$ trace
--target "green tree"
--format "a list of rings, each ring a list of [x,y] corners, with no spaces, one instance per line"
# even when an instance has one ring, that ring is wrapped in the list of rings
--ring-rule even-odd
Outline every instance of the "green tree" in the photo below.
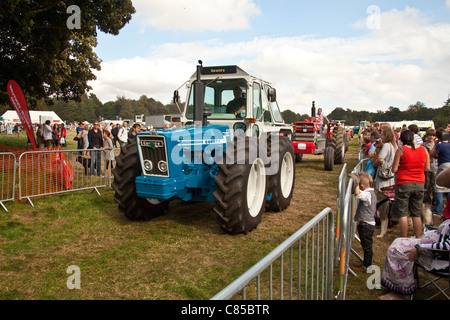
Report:
[[[9,100],[5,89],[7,81],[14,79],[22,88],[31,108],[36,107],[36,101],[41,98],[56,97],[67,99],[78,99],[88,90],[92,88],[86,83],[96,78],[92,70],[100,70],[100,59],[93,50],[97,43],[97,30],[115,35],[129,22],[135,10],[130,0],[73,0],[67,1],[31,0],[1,0],[0,7],[0,82],[3,89],[0,93],[0,104],[8,104]],[[80,23],[79,29],[76,25],[68,24],[68,20],[78,19]],[[75,5],[79,12],[73,11],[68,10],[70,5]]]

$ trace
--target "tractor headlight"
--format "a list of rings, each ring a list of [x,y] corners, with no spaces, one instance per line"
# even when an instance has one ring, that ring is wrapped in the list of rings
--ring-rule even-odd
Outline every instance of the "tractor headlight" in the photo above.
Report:
[[[147,160],[145,160],[144,163],[144,169],[147,171],[151,171],[153,168],[153,163],[151,161]]]
[[[167,164],[166,162],[161,160],[161,161],[158,162],[158,168],[160,171],[165,173],[166,171],[167,173]]]

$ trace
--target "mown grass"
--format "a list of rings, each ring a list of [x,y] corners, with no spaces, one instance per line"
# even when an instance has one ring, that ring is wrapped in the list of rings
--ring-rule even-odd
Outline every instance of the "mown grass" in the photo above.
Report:
[[[291,205],[286,211],[279,213],[265,213],[259,227],[247,235],[231,236],[223,233],[216,222],[211,203],[196,204],[177,201],[171,202],[169,213],[152,221],[136,222],[128,220],[117,208],[111,188],[100,188],[100,197],[96,192],[82,191],[34,200],[34,207],[23,203],[7,202],[8,212],[0,211],[0,299],[64,300],[81,299],[147,299],[160,300],[209,299],[247,270],[326,207],[336,210],[337,180],[343,165],[337,165],[334,172],[324,172],[323,156],[305,156],[302,162],[296,165],[296,187]],[[376,299],[380,293],[368,290],[366,284],[367,275],[356,277],[348,275],[347,299]],[[69,290],[66,285],[69,275],[66,271],[70,265],[77,265],[81,272],[81,290]],[[357,145],[353,142],[346,157],[349,172],[357,163]],[[381,266],[388,243],[393,237],[392,232],[382,243],[375,256],[375,262]]]

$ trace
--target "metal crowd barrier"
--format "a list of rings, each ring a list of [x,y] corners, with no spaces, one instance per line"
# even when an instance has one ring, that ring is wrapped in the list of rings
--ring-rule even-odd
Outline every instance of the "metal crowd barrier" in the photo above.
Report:
[[[8,210],[3,202],[12,201],[16,199],[20,201],[27,200],[33,207],[34,205],[31,199],[41,197],[70,192],[84,190],[91,190],[95,191],[100,195],[99,188],[110,186],[113,179],[110,166],[106,171],[105,158],[105,150],[87,150],[78,149],[74,150],[50,150],[28,151],[16,155],[12,152],[0,153],[0,205],[6,212]],[[101,176],[97,176],[97,170],[91,176],[92,159],[96,154],[100,154],[100,158]],[[120,149],[115,149],[116,156],[120,151]]]
[[[8,211],[4,203],[8,201],[13,201],[15,196],[16,168],[16,156],[12,153],[7,152],[5,153],[0,153],[0,204],[5,211]]]
[[[334,228],[334,217],[331,208],[325,209],[298,231],[223,290],[214,296],[211,300],[225,300],[234,298],[240,293],[243,300],[250,299],[273,299],[275,288],[279,295],[279,299],[283,299],[286,293],[292,301],[294,297],[300,300],[330,300],[334,299],[345,300],[348,272],[356,276],[349,266],[350,254],[354,254],[361,262],[362,258],[351,247],[353,239],[359,240],[355,234],[356,228],[354,218],[357,201],[352,193],[354,182],[352,178],[347,179],[347,166],[345,163],[338,179],[338,192],[336,222],[336,232]],[[338,288],[336,296],[333,296],[333,265],[338,266]],[[351,172],[362,173],[367,163],[368,159],[362,159]],[[273,276],[274,272],[279,273],[279,282],[274,286]],[[285,279],[284,273],[288,274],[288,279]],[[257,291],[249,294],[249,290]],[[284,262],[286,256],[288,264]]]
[[[240,292],[243,300],[249,299],[256,300],[278,298],[282,301],[286,295],[289,299],[308,300],[331,300],[333,296],[333,286],[334,226],[334,216],[331,208],[326,208],[299,230],[232,283],[212,298],[212,300],[226,300],[232,298]],[[274,281],[274,273],[278,279]]]
[[[19,185],[18,190],[18,200],[26,200],[33,206],[31,198],[40,197],[57,194],[90,189],[95,190],[100,196],[99,188],[107,186],[111,179],[111,174],[110,169],[105,173],[104,150],[99,149],[91,150],[62,150],[40,151],[31,151],[22,153],[19,158],[18,169],[19,167],[18,181]],[[101,175],[97,175],[96,163],[93,158],[100,156]],[[91,167],[94,167],[94,174],[91,174]],[[82,151],[86,151],[86,155],[84,157]]]

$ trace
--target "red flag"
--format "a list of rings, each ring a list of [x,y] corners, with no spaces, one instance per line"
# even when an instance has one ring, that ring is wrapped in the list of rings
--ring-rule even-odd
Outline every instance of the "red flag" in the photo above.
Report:
[[[10,80],[7,85],[7,89],[9,98],[15,109],[22,123],[32,145],[35,150],[37,149],[34,133],[32,127],[30,115],[27,106],[25,98],[22,91],[19,86],[14,80]]]

